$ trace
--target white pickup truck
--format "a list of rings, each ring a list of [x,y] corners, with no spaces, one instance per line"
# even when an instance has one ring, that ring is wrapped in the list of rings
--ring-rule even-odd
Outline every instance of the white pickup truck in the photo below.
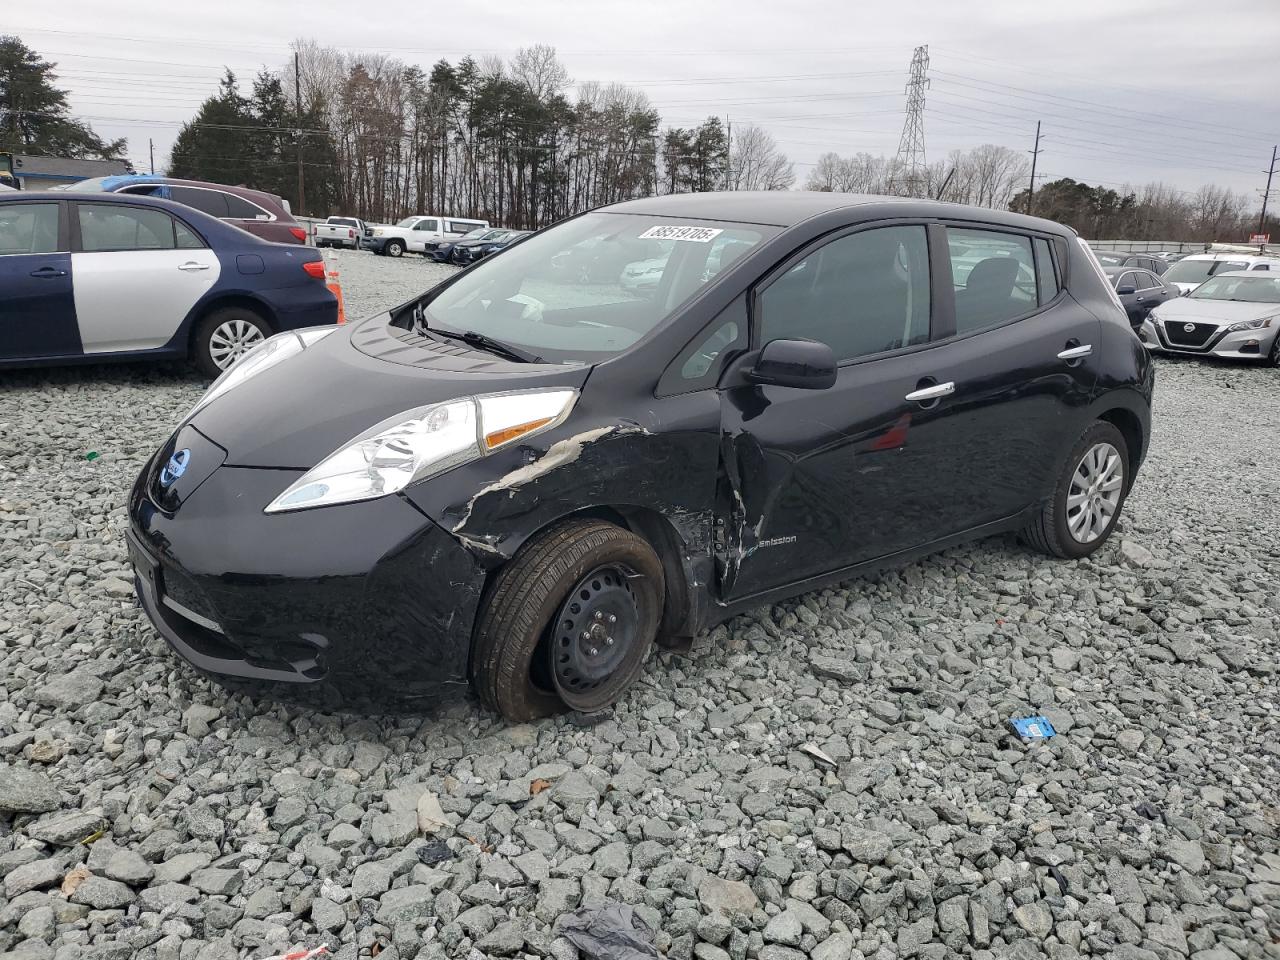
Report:
[[[351,217],[331,216],[325,222],[316,224],[314,234],[315,247],[338,247],[358,249],[365,234],[365,225],[360,219]]]
[[[456,239],[475,229],[489,226],[488,221],[426,215],[408,217],[393,226],[375,225],[370,234],[364,237],[362,246],[379,254],[398,257],[407,251],[425,253],[427,242]]]

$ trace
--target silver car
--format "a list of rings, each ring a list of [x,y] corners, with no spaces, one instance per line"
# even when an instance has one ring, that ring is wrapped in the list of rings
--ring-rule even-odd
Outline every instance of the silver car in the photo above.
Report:
[[[1235,271],[1213,275],[1189,295],[1169,300],[1154,309],[1139,329],[1139,337],[1149,351],[1205,355],[1236,359],[1265,360],[1272,365],[1280,364],[1280,274]]]

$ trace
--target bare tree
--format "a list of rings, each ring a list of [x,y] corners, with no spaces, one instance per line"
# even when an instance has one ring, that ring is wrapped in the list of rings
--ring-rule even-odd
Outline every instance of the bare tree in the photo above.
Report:
[[[746,125],[736,134],[730,149],[728,178],[730,187],[737,190],[785,190],[790,188],[796,179],[792,163],[778,149],[776,143],[771,135],[758,126]]]
[[[531,95],[540,100],[561,94],[571,82],[566,69],[559,61],[554,46],[539,44],[519,49],[509,67],[510,77],[523,84]]]

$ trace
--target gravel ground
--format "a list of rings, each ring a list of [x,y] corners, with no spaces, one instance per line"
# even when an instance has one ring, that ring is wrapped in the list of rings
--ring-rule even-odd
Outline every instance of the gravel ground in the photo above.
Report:
[[[122,537],[127,486],[204,385],[187,368],[128,366],[8,373],[0,381],[0,956],[188,960],[262,956],[326,942],[341,957],[575,956],[557,921],[575,908],[622,901],[655,929],[658,949],[677,960],[1095,956],[1222,959],[1280,956],[1280,708],[1278,704],[1280,372],[1215,364],[1160,362],[1155,440],[1119,537],[1089,562],[1053,563],[1003,538],[953,550],[899,570],[748,613],[702,639],[689,658],[660,654],[610,720],[584,729],[564,719],[507,727],[469,701],[412,719],[337,717],[230,697],[176,662],[134,605]],[[404,299],[450,268],[341,254],[349,310],[357,316]],[[1025,747],[1005,734],[1005,720],[1042,709],[1061,733],[1043,745]]]

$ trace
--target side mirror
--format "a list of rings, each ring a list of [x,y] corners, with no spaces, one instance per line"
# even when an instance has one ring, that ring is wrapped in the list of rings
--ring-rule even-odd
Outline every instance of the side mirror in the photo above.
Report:
[[[779,339],[770,342],[760,351],[753,364],[746,372],[746,377],[751,383],[806,389],[827,389],[835,383],[837,370],[833,352],[828,345],[816,341]]]
[[[1136,293],[1136,287],[1127,285],[1117,288],[1116,292],[1120,296],[1132,295]]]

